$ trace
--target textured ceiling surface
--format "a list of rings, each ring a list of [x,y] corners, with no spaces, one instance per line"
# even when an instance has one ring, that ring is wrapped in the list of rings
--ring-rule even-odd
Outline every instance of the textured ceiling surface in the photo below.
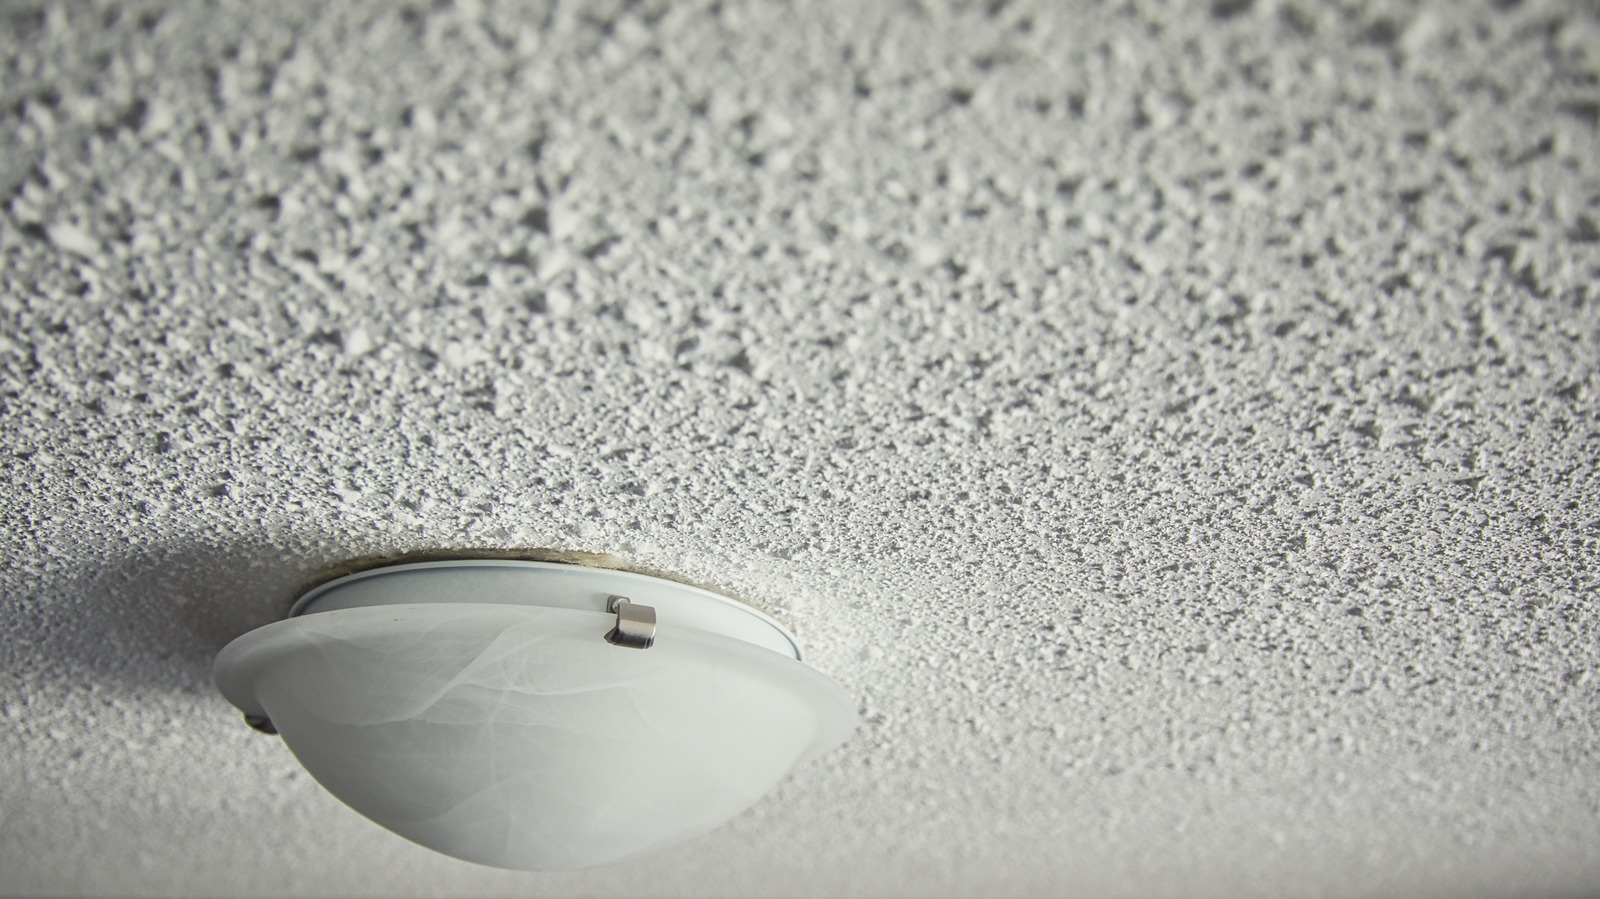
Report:
[[[97,894],[944,895],[1578,895],[1600,889],[1600,139],[1600,19],[1582,2],[999,3],[980,4],[22,4],[0,8],[0,589],[0,892]],[[791,623],[817,665],[860,701],[854,739],[716,834],[645,860],[572,875],[516,874],[454,862],[378,829],[319,790],[278,741],[250,732],[209,685],[210,658],[227,639],[281,616],[299,587],[348,558],[454,546],[598,551],[736,591]]]

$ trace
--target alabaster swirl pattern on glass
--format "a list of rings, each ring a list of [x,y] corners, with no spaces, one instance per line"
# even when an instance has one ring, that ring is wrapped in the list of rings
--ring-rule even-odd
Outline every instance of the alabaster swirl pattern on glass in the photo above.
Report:
[[[402,836],[449,855],[493,866],[533,870],[587,867],[634,857],[711,830],[753,804],[798,762],[841,743],[855,723],[852,705],[840,687],[804,664],[732,639],[664,623],[651,650],[627,650],[603,642],[612,617],[584,611],[473,604],[392,606],[327,612],[272,624],[231,643],[218,662],[242,673],[221,687],[239,704],[245,690],[269,716],[290,748],[319,782],[351,807]]]

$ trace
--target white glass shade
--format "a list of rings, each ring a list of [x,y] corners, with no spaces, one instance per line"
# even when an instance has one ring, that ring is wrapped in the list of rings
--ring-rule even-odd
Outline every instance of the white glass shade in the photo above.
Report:
[[[604,640],[615,616],[599,610],[453,601],[375,605],[315,612],[263,627],[234,641],[218,656],[216,678],[225,695],[249,714],[265,715],[308,771],[328,790],[360,813],[410,840],[455,857],[498,867],[531,870],[582,868],[630,858],[709,831],[755,803],[797,763],[842,743],[855,724],[853,705],[835,683],[791,656],[723,634],[674,624],[664,613],[649,649],[622,648]]]

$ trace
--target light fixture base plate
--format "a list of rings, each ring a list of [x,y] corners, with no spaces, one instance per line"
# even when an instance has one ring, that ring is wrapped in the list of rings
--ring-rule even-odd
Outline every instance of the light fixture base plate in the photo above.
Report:
[[[655,608],[660,621],[739,639],[802,661],[803,655],[799,642],[789,630],[769,616],[749,606],[701,588],[650,575],[562,563],[497,559],[472,559],[397,564],[351,574],[320,585],[300,597],[290,611],[290,618],[338,610],[401,604],[484,603],[559,608],[608,613],[611,596],[627,597],[631,602]]]

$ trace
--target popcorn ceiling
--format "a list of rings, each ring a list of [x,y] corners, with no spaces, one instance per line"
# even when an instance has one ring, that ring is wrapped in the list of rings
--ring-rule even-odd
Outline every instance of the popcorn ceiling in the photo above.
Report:
[[[1594,607],[1600,554],[1600,17],[1582,2],[763,4],[6,4],[0,19],[0,580],[1,889],[7,894],[222,895],[1578,895],[1600,885],[1600,620]],[[616,867],[554,877],[484,870],[426,852],[366,822],[315,787],[280,743],[248,730],[209,685],[209,659],[228,639],[283,614],[299,587],[350,558],[465,547],[598,552],[745,595],[793,625],[813,662],[860,699],[858,736],[724,829],[675,851]]]

